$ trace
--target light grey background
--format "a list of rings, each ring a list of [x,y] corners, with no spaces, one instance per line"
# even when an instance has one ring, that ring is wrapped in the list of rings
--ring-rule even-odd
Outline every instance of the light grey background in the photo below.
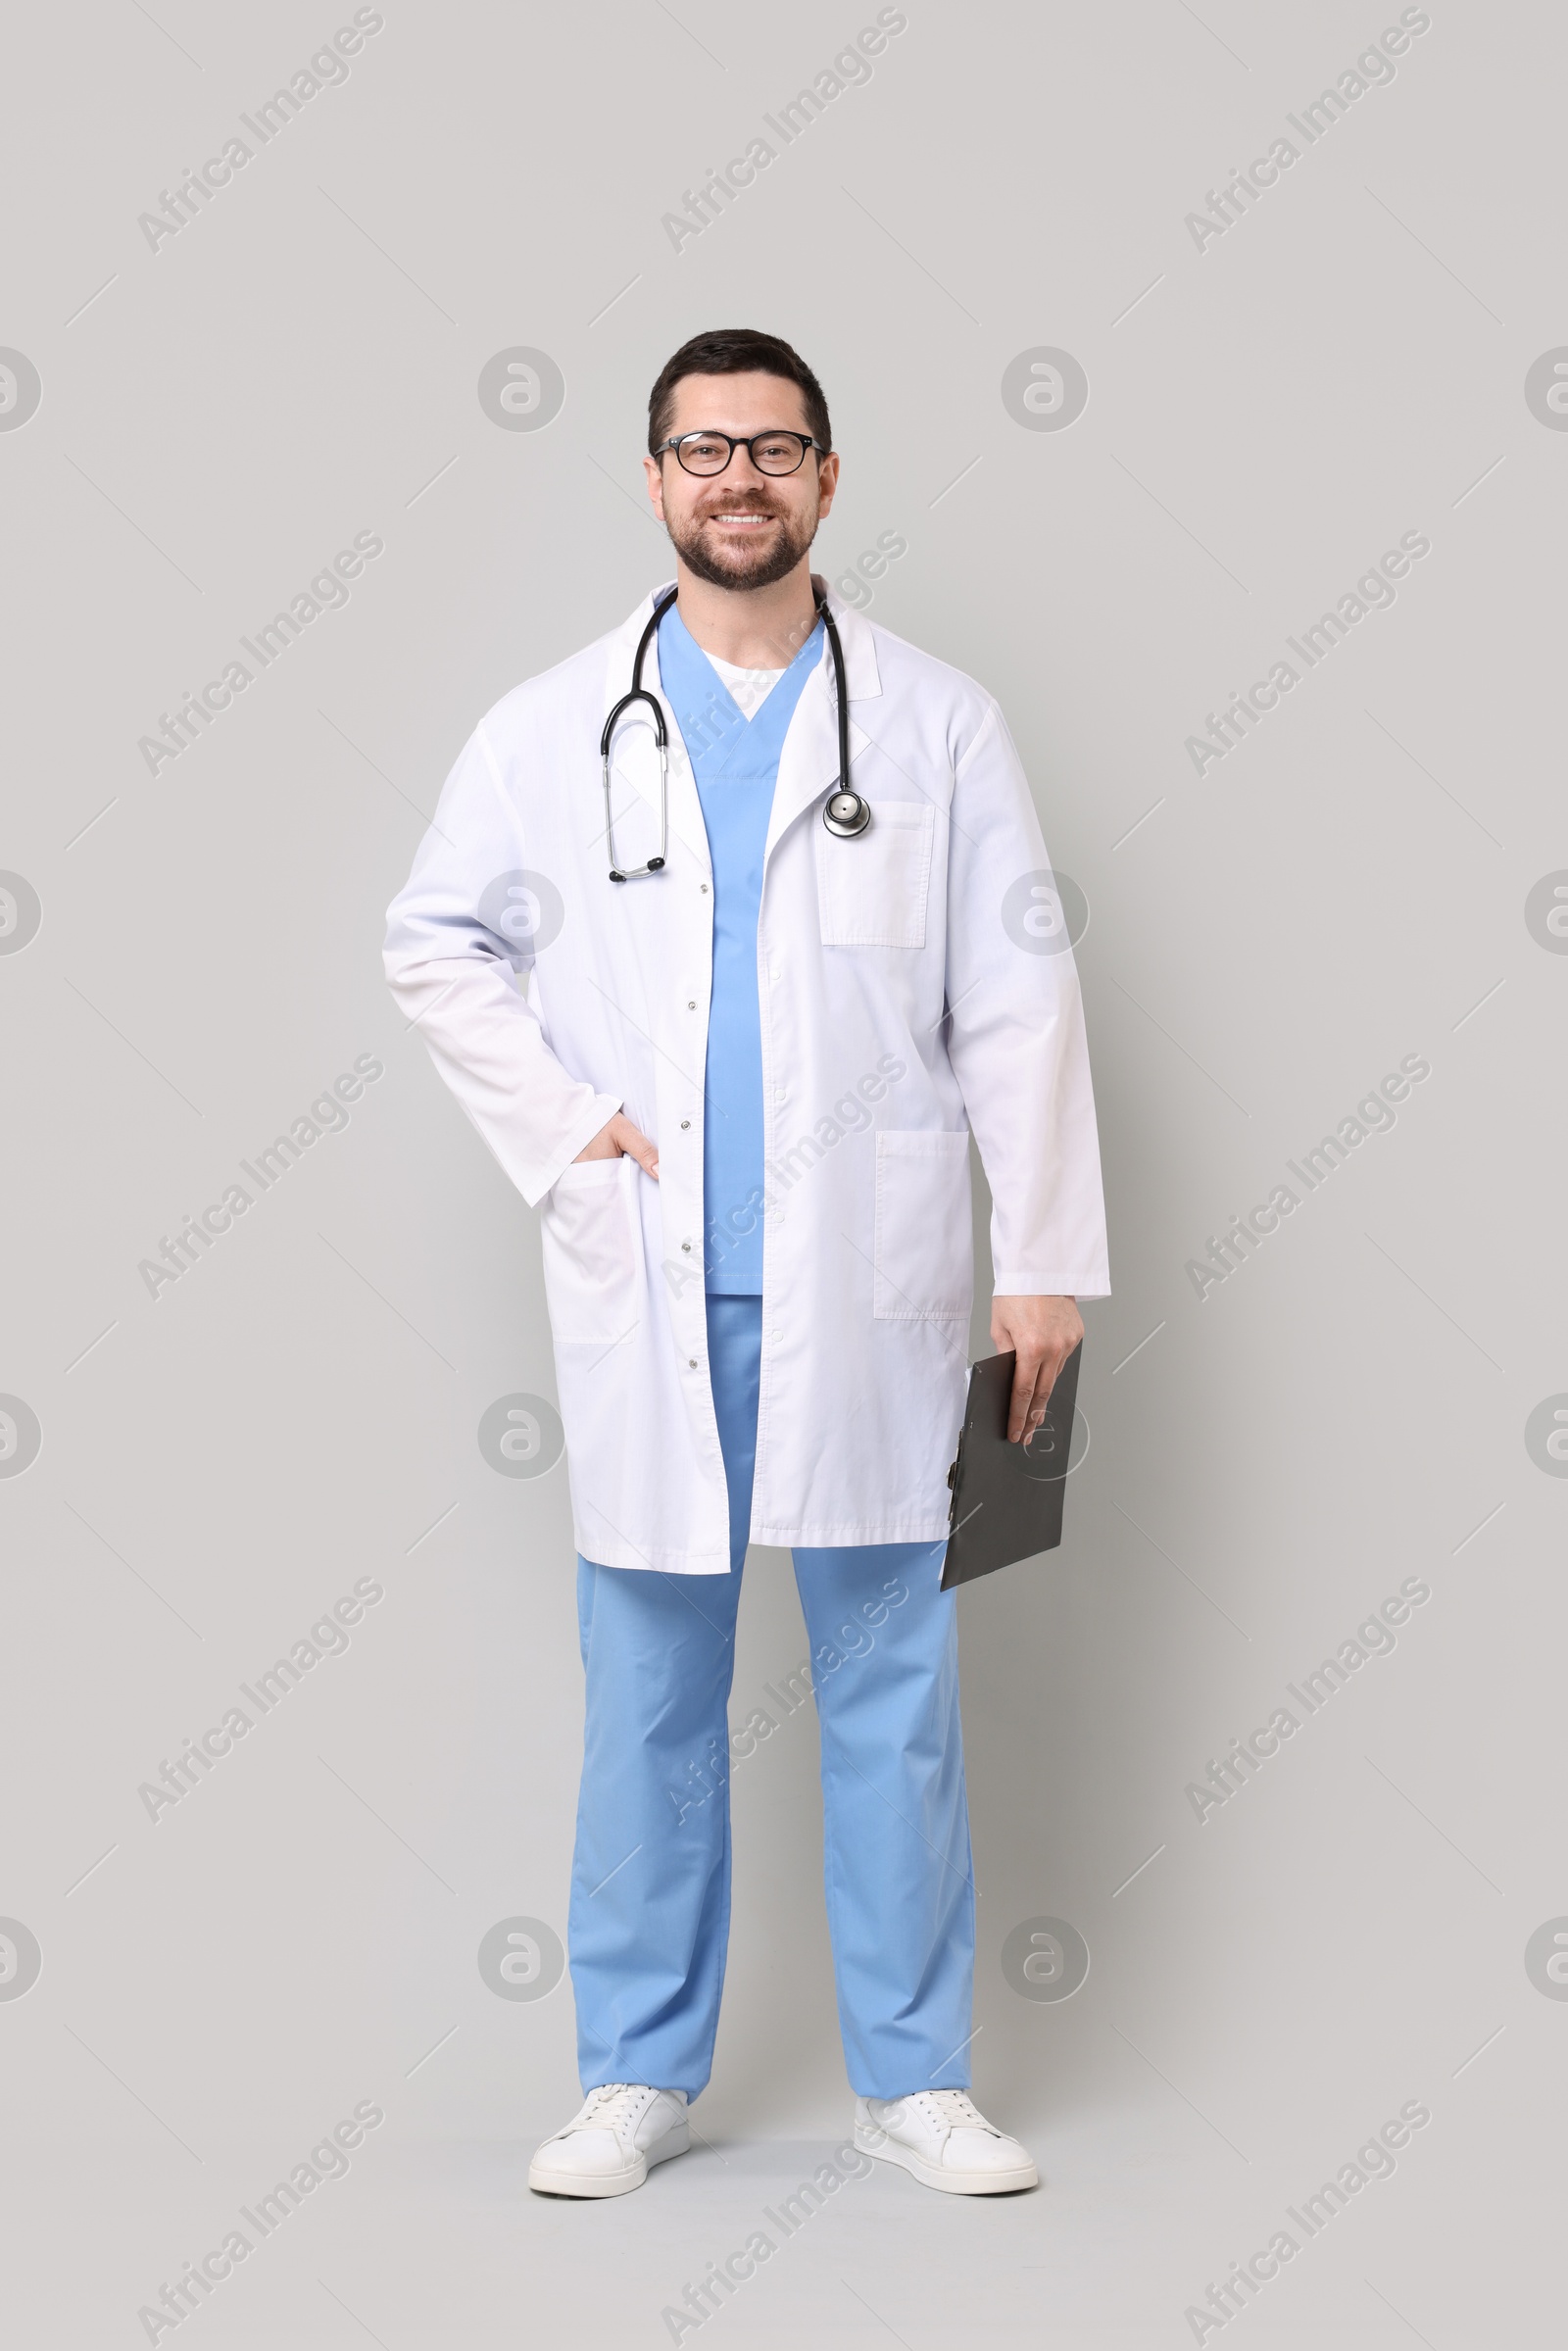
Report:
[[[9,1202],[0,1386],[38,1415],[39,1457],[0,1487],[5,1606],[3,1913],[38,1938],[42,1975],[0,2014],[14,2325],[34,2345],[145,2341],[135,2314],[361,2099],[387,2121],[190,2322],[210,2346],[669,2341],[662,2312],[846,2134],[807,1712],[736,1770],[737,1897],[727,1998],[700,2149],[621,2205],[563,2209],[527,2197],[526,2154],[577,2102],[568,1984],[534,2002],[495,1997],[476,1964],[482,1936],[517,1915],[563,1930],[581,1715],[565,1478],[498,1477],[475,1433],[499,1396],[554,1393],[535,1230],[386,996],[379,934],[451,759],[491,701],[615,623],[669,567],[640,483],[646,387],[671,348],[704,324],[765,325],[797,342],[827,386],[845,479],[817,565],[840,578],[885,530],[908,539],[867,609],[999,695],[1031,774],[1050,850],[1092,909],[1081,947],[1117,1293],[1090,1309],[1082,1399],[1092,1434],[1059,1553],[964,1592],[960,1641],[980,1907],[976,2093],[1040,2153],[1044,2192],[992,2204],[930,2197],[899,2174],[850,2183],[701,2332],[741,2344],[977,2344],[1029,2328],[1085,2349],[1191,2342],[1190,2307],[1410,2099],[1432,2123],[1235,2321],[1253,2344],[1491,2345],[1540,2332],[1560,2208],[1564,2007],[1526,1976],[1526,1942],[1568,1909],[1562,1824],[1563,1484],[1526,1451],[1526,1418],[1568,1385],[1562,1303],[1562,1013],[1568,964],[1526,927],[1526,896],[1568,862],[1558,706],[1566,438],[1526,407],[1526,370],[1568,338],[1562,288],[1562,24],[1548,9],[1433,2],[1430,28],[1240,222],[1200,251],[1184,221],[1399,13],[1146,0],[1101,12],[909,1],[906,30],[705,233],[674,251],[661,219],[875,16],[807,0],[781,13],[632,0],[585,11],[386,0],[384,29],[186,228],[152,252],[137,220],[351,14],[103,1],[15,27],[0,165],[10,230],[0,339],[39,370],[38,413],[0,440],[10,696],[0,862],[38,893],[38,936],[1,960]],[[1200,1302],[1183,1265],[1408,1053],[1432,1075],[1251,1259]],[[1184,741],[1409,530],[1432,552],[1240,748],[1197,776]],[[150,776],[137,743],[361,530],[386,552],[190,749]],[[211,1777],[154,1824],[136,1790],[363,1576],[386,1596]],[[386,1074],[180,1282],[150,1298],[137,1265],[364,1053]],[[1411,1576],[1432,1597],[1239,1795],[1200,1823],[1184,1789]],[[805,1650],[787,1557],[749,1565],[736,1713]],[[1008,1933],[1042,1916],[1076,1927],[1092,1966],[1068,2002],[1020,1998],[1000,1967]],[[485,363],[519,344],[556,360],[565,403],[542,431],[500,431],[478,404]],[[1072,353],[1091,392],[1068,430],[1024,431],[1002,403],[1003,371],[1036,346]]]

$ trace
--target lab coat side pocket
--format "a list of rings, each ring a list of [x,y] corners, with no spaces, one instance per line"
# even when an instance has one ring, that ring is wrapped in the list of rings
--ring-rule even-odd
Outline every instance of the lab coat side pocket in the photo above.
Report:
[[[612,1159],[576,1160],[564,1169],[542,1201],[541,1232],[545,1292],[555,1343],[613,1346],[630,1338],[640,1323],[643,1305],[644,1272],[640,1209],[636,1189],[644,1174],[636,1160],[624,1154]]]
[[[967,1320],[972,1300],[973,1257],[967,1130],[878,1131],[873,1253],[873,1313],[876,1319]]]

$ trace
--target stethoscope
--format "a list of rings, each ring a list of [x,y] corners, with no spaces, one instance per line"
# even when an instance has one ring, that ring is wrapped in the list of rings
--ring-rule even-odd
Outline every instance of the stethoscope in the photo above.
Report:
[[[614,704],[600,738],[611,880],[618,883],[659,871],[665,866],[667,844],[667,731],[661,704],[641,683],[645,656],[662,617],[676,599],[678,586],[658,600],[635,652],[631,691]],[[619,867],[613,840],[611,778],[611,747],[612,734],[624,711],[640,701],[652,709],[660,767],[661,813],[659,854],[638,867]],[[863,833],[871,822],[871,805],[850,785],[848,703],[841,641],[824,594],[814,592],[815,612],[826,628],[835,673],[839,753],[838,784],[823,806],[822,820],[830,835],[850,840]]]

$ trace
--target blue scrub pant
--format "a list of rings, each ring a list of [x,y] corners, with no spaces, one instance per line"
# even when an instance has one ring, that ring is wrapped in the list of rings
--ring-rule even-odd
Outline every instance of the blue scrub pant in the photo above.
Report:
[[[583,2090],[620,2081],[700,2093],[710,2078],[726,1956],[731,1882],[728,1700],[754,1473],[761,1327],[760,1297],[710,1295],[707,1299],[710,1373],[729,1495],[732,1546],[729,1574],[693,1576],[578,1563],[579,1626],[587,1688],[585,1746],[569,1910],[569,1944]],[[820,1738],[826,1901],[847,2073],[856,2093],[889,2100],[922,2088],[968,2087],[975,1909],[958,1706],[956,1593],[939,1591],[945,1542],[795,1549],[793,1562],[809,1639]],[[776,1721],[784,1711],[776,1691],[759,1702]]]

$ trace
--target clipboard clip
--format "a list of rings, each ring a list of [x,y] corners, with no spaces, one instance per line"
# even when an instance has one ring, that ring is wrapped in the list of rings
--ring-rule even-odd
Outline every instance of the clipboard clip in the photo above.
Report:
[[[958,1477],[962,1461],[965,1430],[960,1426],[956,1453],[947,1473],[947,1484],[951,1494],[949,1534],[954,1532],[956,1509]]]

